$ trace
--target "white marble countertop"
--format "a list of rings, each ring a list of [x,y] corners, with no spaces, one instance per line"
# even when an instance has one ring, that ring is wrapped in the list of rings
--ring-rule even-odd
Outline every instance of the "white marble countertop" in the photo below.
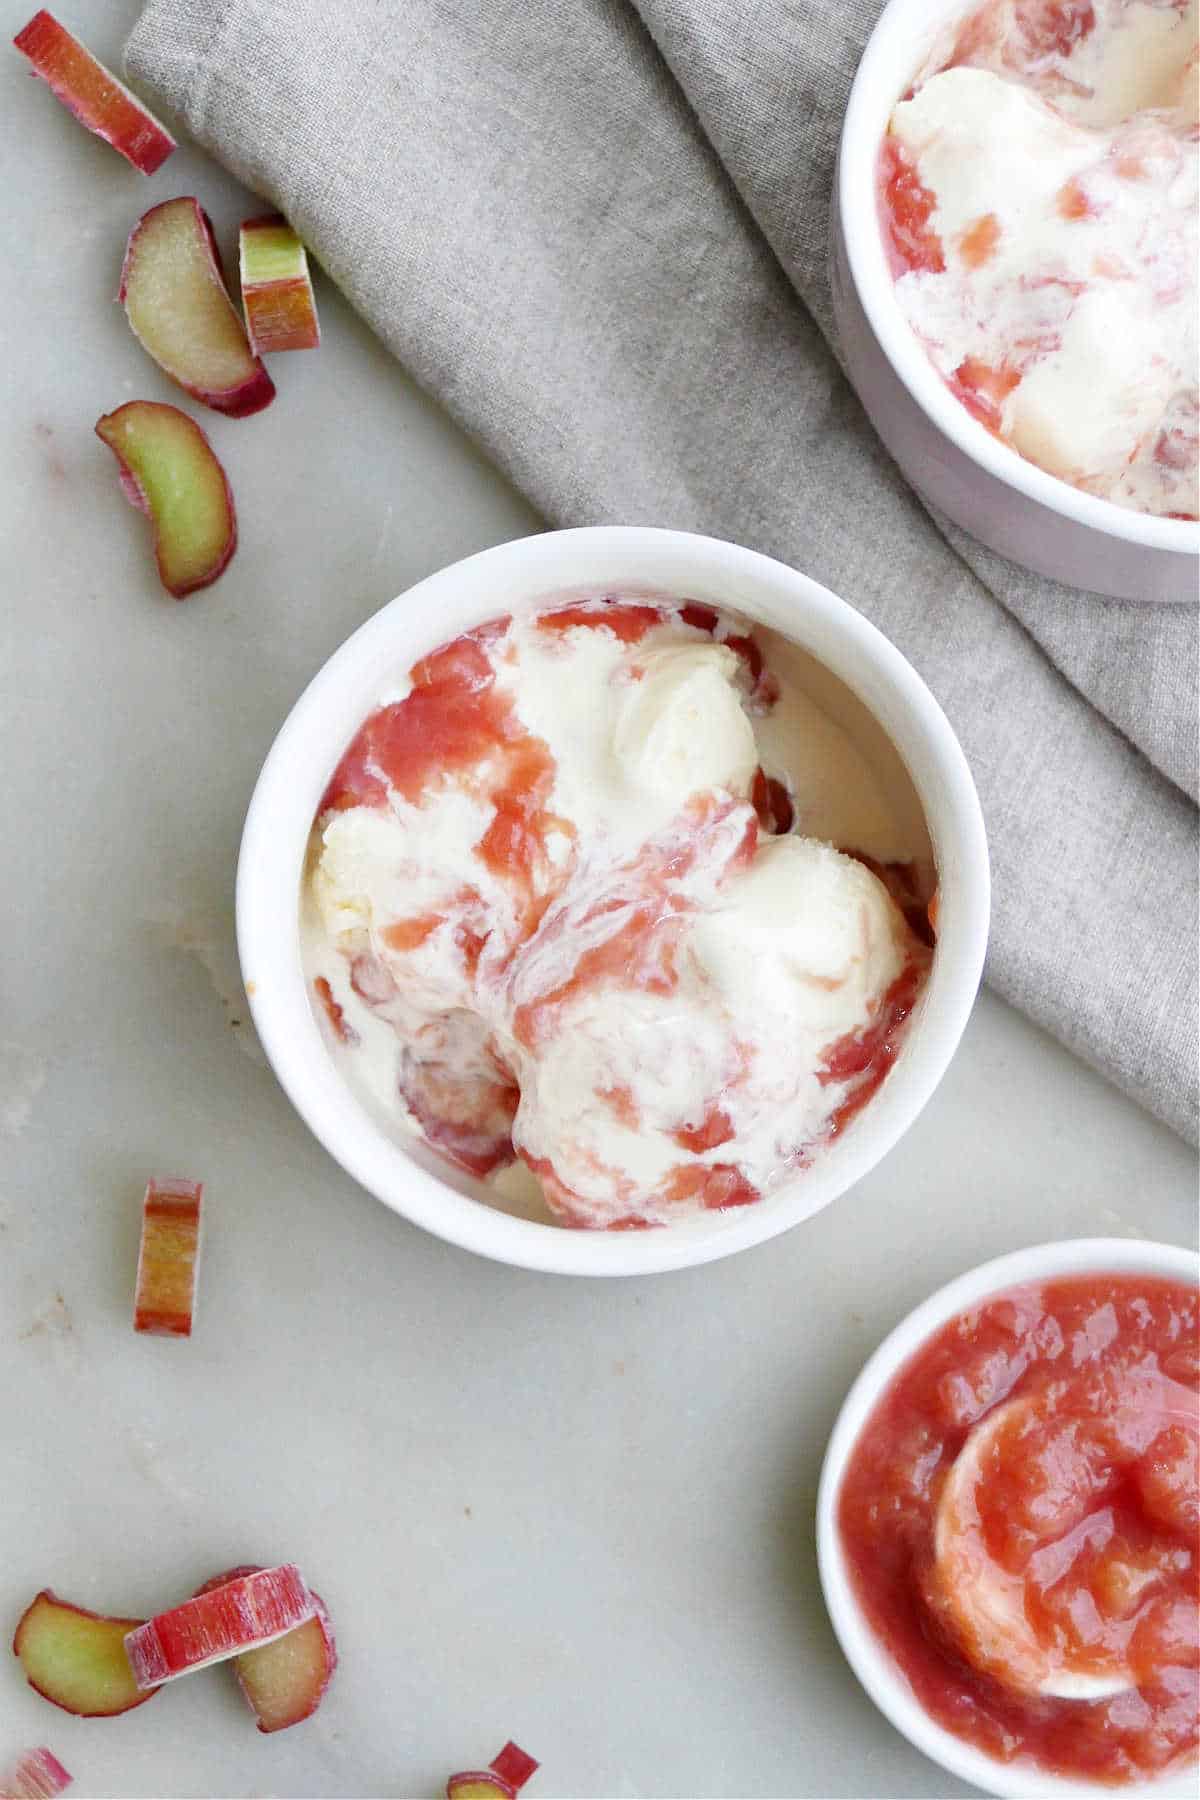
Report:
[[[288,707],[319,663],[373,610],[425,573],[471,550],[538,527],[534,517],[321,282],[322,350],[274,360],[278,401],[250,421],[202,417],[238,496],[242,545],[221,584],[179,606],[157,589],[146,523],[123,501],[93,420],[130,397],[181,398],[140,351],[113,300],[126,233],[142,209],[175,193],[198,193],[227,248],[255,202],[190,148],[148,182],[82,132],[7,49],[0,59],[8,389],[1,484],[6,603],[0,708],[10,851],[2,873],[7,936],[0,1049],[0,1638],[43,1584],[96,1609],[149,1614],[235,1562],[298,1560],[336,1615],[342,1667],[317,1718],[280,1736],[260,1737],[223,1670],[182,1682],[124,1718],[86,1722],[52,1709],[0,1658],[0,1765],[20,1746],[47,1742],[74,1773],[79,1796],[435,1796],[452,1768],[484,1764],[510,1734],[543,1761],[529,1800],[555,1796],[943,1796],[969,1791],[911,1751],[872,1708],[838,1653],[820,1600],[811,1535],[815,1489],[826,1433],[853,1374],[889,1327],[934,1286],[988,1256],[1047,1237],[1110,1234],[1191,1240],[1196,1162],[1187,1148],[993,998],[983,997],[949,1076],[917,1126],[869,1180],[822,1215],[762,1249],[684,1274],[605,1284],[540,1277],[483,1262],[413,1230],[352,1184],[309,1137],[249,1039],[234,955],[231,890],[240,828],[259,764]],[[129,1319],[142,1185],[154,1171],[204,1178],[209,1206],[197,1330],[187,1344],[135,1337]],[[136,0],[72,0],[65,21],[115,59]],[[6,39],[24,22],[31,0],[3,0]]]

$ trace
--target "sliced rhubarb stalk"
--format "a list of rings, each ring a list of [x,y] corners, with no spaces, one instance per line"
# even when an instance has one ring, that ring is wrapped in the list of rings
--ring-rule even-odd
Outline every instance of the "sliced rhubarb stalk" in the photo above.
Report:
[[[0,1800],[52,1800],[70,1786],[73,1778],[48,1748],[40,1747],[25,1752],[20,1756],[11,1773],[0,1777]]]
[[[136,224],[127,245],[118,295],[135,335],[163,371],[200,402],[231,416],[242,417],[263,409],[274,397],[275,389],[260,360],[251,352],[242,324],[226,290],[211,222],[194,197],[180,197],[151,208]]]
[[[134,1308],[134,1331],[169,1336],[190,1336],[195,1306],[203,1184],[178,1179],[150,1180],[145,1191]]]
[[[336,1643],[330,1616],[319,1594],[311,1595],[316,1609],[312,1618],[273,1643],[238,1655],[232,1665],[242,1692],[263,1734],[292,1727],[315,1713],[325,1694],[337,1665]]]
[[[539,1767],[539,1763],[510,1740],[490,1764],[490,1769],[504,1781],[517,1793],[522,1789]]]
[[[240,271],[243,307],[250,346],[256,355],[317,348],[321,337],[305,247],[281,215],[269,215],[245,221],[240,228]]]
[[[47,11],[40,10],[12,41],[31,62],[34,73],[45,81],[55,96],[84,127],[102,138],[146,176],[155,172],[176,147],[175,141],[151,112],[102,64]]]
[[[201,428],[177,408],[158,402],[131,401],[98,421],[94,430],[119,459],[121,486],[128,499],[151,518],[155,529],[155,553],[160,579],[168,592],[180,599],[214,582],[229,564],[237,545],[237,524],[232,494],[224,472]]]
[[[269,1733],[285,1729],[315,1713],[331,1681],[337,1662],[336,1644],[330,1616],[320,1596],[313,1591],[314,1617],[265,1647],[244,1652],[233,1659],[232,1666],[242,1692],[256,1718],[260,1732]],[[232,1580],[260,1572],[256,1566],[246,1564],[210,1581],[197,1591],[200,1596]]]
[[[124,1646],[139,1689],[152,1687],[275,1641],[315,1615],[315,1603],[296,1565],[285,1565],[232,1579],[147,1622],[128,1634]]]
[[[540,1764],[510,1740],[494,1759],[487,1770],[463,1771],[451,1777],[446,1788],[447,1800],[514,1800]]]
[[[515,1800],[516,1790],[492,1770],[460,1772],[449,1779],[446,1789],[447,1800]]]
[[[12,1647],[31,1686],[42,1696],[65,1711],[84,1717],[114,1716],[140,1705],[152,1697],[156,1689],[138,1690],[124,1648],[125,1637],[143,1622],[137,1619],[103,1616],[64,1601],[47,1589],[37,1595],[17,1625]]]

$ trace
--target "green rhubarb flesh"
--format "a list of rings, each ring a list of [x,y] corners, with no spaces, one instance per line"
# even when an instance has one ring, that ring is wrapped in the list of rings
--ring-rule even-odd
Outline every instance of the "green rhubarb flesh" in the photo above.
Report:
[[[276,221],[249,222],[242,227],[240,238],[241,279],[243,286],[304,278],[308,269],[304,245],[283,219]]]
[[[216,578],[227,563],[237,539],[232,501],[224,474],[202,430],[177,408],[159,403],[134,402],[101,419],[95,428],[131,475],[155,524],[157,560],[164,587],[179,597]]]

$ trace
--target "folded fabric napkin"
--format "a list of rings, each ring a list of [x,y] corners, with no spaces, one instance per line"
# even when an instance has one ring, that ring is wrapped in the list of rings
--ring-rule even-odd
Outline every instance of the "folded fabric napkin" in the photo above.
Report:
[[[979,782],[993,856],[994,921],[987,976],[994,988],[1181,1132],[1196,1136],[1197,1012],[1196,609],[1129,604],[1071,591],[1012,568],[922,508],[878,442],[832,353],[826,246],[832,163],[849,81],[881,0],[326,0],[149,0],[126,48],[128,73],[246,183],[280,207],[378,334],[554,524],[655,523],[728,537],[794,563],[862,610],[907,654],[946,708]]]

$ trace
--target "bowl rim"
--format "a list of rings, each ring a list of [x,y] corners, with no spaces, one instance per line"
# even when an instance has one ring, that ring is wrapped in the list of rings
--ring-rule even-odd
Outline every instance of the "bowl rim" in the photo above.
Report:
[[[964,754],[938,703],[899,651],[862,615],[804,574],[757,552],[700,535],[650,527],[599,526],[541,533],[494,546],[431,574],[377,611],[324,663],[290,711],[267,754],[249,805],[238,859],[236,905],[239,958],[258,1037],[277,1078],[316,1138],[354,1179],[395,1211],[454,1244],[506,1263],[544,1272],[592,1275],[642,1274],[698,1265],[771,1238],[845,1192],[889,1150],[927,1104],[958,1044],[978,989],[987,937],[991,885],[982,813]],[[756,1205],[655,1231],[615,1233],[573,1231],[515,1217],[488,1207],[407,1156],[366,1113],[330,1060],[309,1004],[297,930],[278,931],[276,921],[296,914],[304,852],[320,793],[352,733],[383,690],[386,676],[463,630],[515,605],[542,603],[569,586],[555,576],[579,564],[575,587],[646,583],[675,592],[724,593],[730,610],[753,613],[736,595],[749,587],[805,634],[797,639],[863,699],[860,683],[875,682],[930,761],[927,782],[942,809],[945,843],[938,843],[929,798],[910,769],[940,861],[949,856],[954,872],[955,912],[944,905],[940,946],[919,1020],[921,1054],[904,1059],[837,1149],[834,1182],[816,1167]],[[859,676],[812,648],[810,637],[822,634]],[[349,705],[346,694],[370,667],[369,699]],[[490,597],[467,605],[461,596],[483,591]]]
[[[988,431],[951,393],[915,336],[895,297],[895,280],[887,264],[878,212],[875,166],[890,110],[920,63],[919,47],[956,15],[967,16],[980,2],[973,0],[888,0],[867,42],[852,84],[840,136],[835,185],[836,203],[850,276],[873,334],[897,377],[929,420],[963,455],[1013,490],[1075,524],[1148,549],[1200,555],[1200,523],[1143,513],[1087,493],[1042,469]],[[880,117],[878,93],[888,92],[887,111]]]
[[[878,1709],[912,1745],[945,1770],[1007,1800],[1057,1800],[1057,1796],[1112,1796],[1136,1790],[1057,1777],[1029,1762],[1005,1763],[949,1732],[926,1713],[863,1614],[848,1575],[835,1512],[846,1465],[873,1408],[898,1371],[930,1336],[958,1313],[980,1301],[1026,1283],[1062,1275],[1115,1272],[1163,1276],[1195,1284],[1200,1282],[1200,1254],[1186,1247],[1140,1239],[1086,1238],[1051,1241],[1013,1251],[979,1264],[940,1287],[901,1319],[868,1359],[842,1402],[825,1452],[817,1493],[816,1538],[820,1580],[833,1630],[852,1671]],[[1193,1773],[1190,1764],[1137,1785],[1136,1792],[1166,1797],[1195,1790],[1178,1784]]]

